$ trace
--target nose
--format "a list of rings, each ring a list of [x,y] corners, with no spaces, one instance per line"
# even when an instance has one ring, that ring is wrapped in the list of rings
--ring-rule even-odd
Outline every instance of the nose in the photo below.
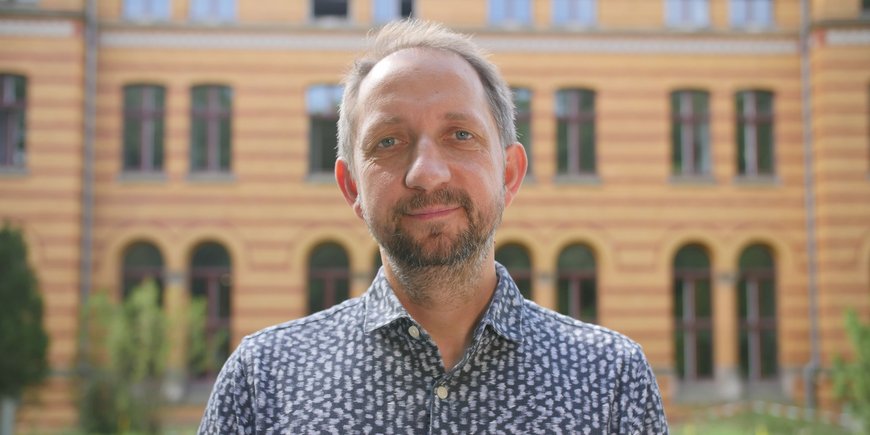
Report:
[[[451,176],[450,167],[447,160],[445,159],[444,150],[440,149],[438,143],[424,136],[418,139],[409,169],[406,174],[405,183],[407,188],[428,191],[432,191],[450,180]]]

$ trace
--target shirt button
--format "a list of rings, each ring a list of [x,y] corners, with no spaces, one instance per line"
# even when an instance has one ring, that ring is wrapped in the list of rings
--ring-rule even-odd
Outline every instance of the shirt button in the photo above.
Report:
[[[438,386],[435,391],[436,395],[439,399],[443,400],[447,398],[449,393],[448,389],[444,386]]]
[[[407,329],[409,334],[412,338],[417,339],[420,337],[420,333],[419,329],[416,326],[412,325]]]

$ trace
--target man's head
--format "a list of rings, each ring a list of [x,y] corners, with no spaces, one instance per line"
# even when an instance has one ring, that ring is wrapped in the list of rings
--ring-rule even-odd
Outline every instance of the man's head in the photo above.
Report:
[[[383,27],[377,34],[370,49],[356,60],[343,81],[344,91],[339,113],[338,130],[338,157],[349,163],[353,176],[353,144],[356,139],[357,106],[360,86],[371,70],[378,62],[391,54],[401,50],[412,48],[429,48],[452,52],[464,59],[476,72],[485,90],[490,111],[499,129],[499,135],[503,148],[517,141],[514,119],[515,113],[511,90],[499,73],[497,67],[486,58],[484,52],[465,35],[458,34],[437,23],[414,20],[406,20],[393,22]]]
[[[491,257],[493,235],[500,222],[503,209],[512,199],[522,182],[526,163],[523,147],[514,141],[513,112],[509,90],[492,65],[481,56],[469,41],[436,25],[410,22],[392,25],[377,39],[393,48],[383,48],[375,60],[359,61],[346,84],[340,122],[344,140],[336,167],[336,178],[347,201],[366,223],[394,266],[400,271],[409,272],[481,263],[483,259]],[[462,53],[449,48],[454,45],[462,46]]]

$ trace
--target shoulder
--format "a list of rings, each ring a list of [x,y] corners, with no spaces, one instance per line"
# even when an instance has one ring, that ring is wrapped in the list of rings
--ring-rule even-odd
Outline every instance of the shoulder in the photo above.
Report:
[[[526,300],[524,304],[526,329],[525,334],[526,340],[546,346],[564,346],[566,352],[575,352],[584,354],[589,359],[599,357],[629,359],[643,358],[641,346],[630,338],[616,331],[601,326],[580,321],[540,306],[531,301]]]
[[[277,351],[284,353],[291,352],[295,349],[301,350],[338,344],[339,341],[352,339],[354,330],[362,331],[363,308],[364,304],[361,298],[355,298],[343,302],[328,309],[304,317],[268,327],[244,337],[237,350],[245,360],[253,356],[258,359],[267,354]]]

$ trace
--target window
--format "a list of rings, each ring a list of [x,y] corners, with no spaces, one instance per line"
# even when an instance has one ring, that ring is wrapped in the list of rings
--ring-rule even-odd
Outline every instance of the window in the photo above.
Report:
[[[332,18],[336,18],[344,20],[348,18],[348,0],[312,0],[312,10],[314,19]]]
[[[515,115],[515,123],[518,139],[523,145],[525,149],[528,161],[527,170],[527,174],[532,174],[532,141],[531,118],[531,107],[532,91],[526,88],[513,88],[513,98],[516,112]]]
[[[338,109],[342,98],[343,87],[336,85],[317,85],[308,89],[306,97],[306,103],[309,116],[309,143],[310,147],[309,164],[309,174],[333,174],[336,157]]]
[[[710,147],[708,93],[703,91],[681,90],[671,93],[672,121],[672,154],[673,174],[678,175],[710,175]]]
[[[132,244],[125,250],[123,255],[122,282],[122,294],[123,298],[128,297],[131,291],[138,286],[144,281],[150,279],[154,281],[158,288],[159,292],[159,300],[162,305],[162,296],[164,284],[164,265],[162,256],[157,247],[150,243],[146,242],[137,242]]]
[[[125,20],[148,21],[165,21],[170,19],[170,0],[124,0],[123,5],[123,16]]]
[[[552,21],[556,26],[591,26],[595,24],[597,20],[597,0],[553,0]]]
[[[778,371],[777,352],[775,268],[773,258],[769,249],[762,245],[754,245],[745,249],[740,258],[740,271],[738,287],[738,314],[740,329],[739,343],[741,376],[751,381],[775,377]]]
[[[508,244],[499,248],[495,253],[495,260],[506,267],[521,293],[527,299],[531,299],[532,295],[532,270],[530,257],[526,248],[518,244]]]
[[[674,290],[674,303],[676,368],[679,378],[690,381],[713,378],[713,354],[711,280],[710,262],[703,247],[694,244],[686,246],[679,250],[674,261],[673,280]]]
[[[190,7],[190,16],[193,21],[222,22],[233,21],[236,19],[236,0],[191,0]]]
[[[398,19],[411,17],[413,13],[413,0],[374,0],[373,18],[375,23],[381,24]]]
[[[588,323],[597,323],[596,266],[594,254],[589,248],[583,245],[573,245],[563,250],[558,259],[557,307],[559,312]]]
[[[556,95],[557,137],[557,170],[559,174],[574,175],[593,175],[596,171],[596,157],[595,144],[596,140],[595,125],[595,91],[581,89],[559,90]]]
[[[190,293],[192,300],[204,301],[205,307],[205,332],[206,350],[210,355],[206,356],[206,361],[211,361],[215,364],[198,364],[189,358],[191,373],[199,377],[213,377],[229,356],[230,352],[230,330],[232,279],[231,259],[228,252],[221,244],[213,242],[205,242],[198,245],[194,250],[191,258],[190,273]]]
[[[162,86],[144,85],[130,85],[124,87],[123,164],[124,171],[158,172],[163,170],[164,150],[164,122],[165,90]]]
[[[0,168],[9,167],[23,167],[26,162],[25,146],[26,128],[25,118],[26,114],[26,79],[22,76],[7,74],[0,74]]]
[[[496,25],[531,25],[531,4],[530,0],[489,0],[489,23]]]
[[[736,94],[737,124],[736,132],[737,146],[737,165],[739,174],[745,176],[774,175],[773,105],[773,93],[763,91],[741,91]]]
[[[709,25],[709,4],[708,0],[665,0],[665,11],[666,25],[674,27],[704,27]]]
[[[192,93],[191,159],[191,172],[229,172],[231,165],[231,135],[232,93],[230,87],[214,85],[193,86]]]
[[[865,14],[870,14],[870,0],[862,0],[862,13]]]
[[[767,27],[773,24],[773,0],[730,0],[731,26],[741,28],[750,27]]]
[[[325,243],[314,249],[309,259],[308,280],[308,314],[326,309],[349,298],[349,263],[347,255],[344,249],[336,243]]]

